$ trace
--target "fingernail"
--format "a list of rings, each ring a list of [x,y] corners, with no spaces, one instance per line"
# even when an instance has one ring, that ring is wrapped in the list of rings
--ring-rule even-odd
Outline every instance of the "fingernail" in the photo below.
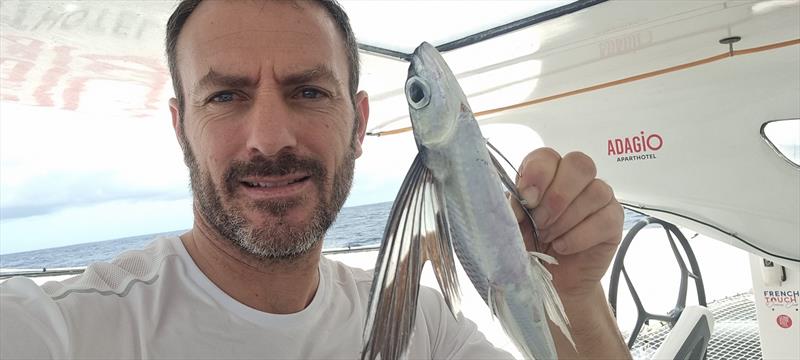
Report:
[[[531,186],[521,191],[521,196],[527,203],[527,208],[533,208],[537,206],[539,201],[539,191],[537,187]]]
[[[548,221],[549,221],[550,214],[548,209],[544,207],[540,207],[542,208],[537,208],[534,215],[534,219],[538,227],[544,227],[546,226]]]
[[[564,253],[567,247],[566,243],[562,240],[560,241],[554,242],[552,246],[555,251],[562,254]]]

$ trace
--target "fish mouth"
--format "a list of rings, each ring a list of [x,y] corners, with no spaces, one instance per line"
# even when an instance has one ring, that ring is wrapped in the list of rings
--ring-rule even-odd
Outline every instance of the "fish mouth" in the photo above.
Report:
[[[432,53],[430,52],[437,50],[434,46],[427,42],[422,42],[415,50],[413,54],[413,56],[420,56],[424,53],[422,52],[428,53]]]
[[[407,79],[409,79],[418,75],[417,68],[419,65],[420,60],[416,52],[411,57],[407,75]]]
[[[425,62],[424,58],[429,58],[431,53],[436,53],[435,47],[427,42],[422,42],[415,50],[412,54],[410,58],[410,64],[408,72],[408,78],[415,76],[419,73],[417,69]]]

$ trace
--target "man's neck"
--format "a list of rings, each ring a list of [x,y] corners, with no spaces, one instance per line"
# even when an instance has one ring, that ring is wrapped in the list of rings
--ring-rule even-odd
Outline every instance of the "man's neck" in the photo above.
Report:
[[[291,260],[265,261],[245,252],[228,240],[222,238],[215,232],[196,222],[191,231],[180,237],[189,254],[200,269],[210,280],[227,294],[241,303],[258,310],[275,314],[286,314],[299,312],[309,305],[315,296],[319,283],[319,273],[318,268],[321,250],[321,242],[304,255]]]

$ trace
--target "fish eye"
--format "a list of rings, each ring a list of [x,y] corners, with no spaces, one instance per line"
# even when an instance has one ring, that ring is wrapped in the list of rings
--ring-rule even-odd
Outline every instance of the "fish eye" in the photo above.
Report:
[[[406,84],[406,95],[409,105],[415,109],[420,109],[428,105],[430,98],[430,89],[424,81],[415,75],[414,77],[409,78]]]

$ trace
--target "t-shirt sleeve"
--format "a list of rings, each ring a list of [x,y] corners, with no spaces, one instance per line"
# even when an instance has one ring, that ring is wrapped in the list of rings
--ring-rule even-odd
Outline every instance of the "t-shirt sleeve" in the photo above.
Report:
[[[478,329],[474,322],[460,314],[457,319],[453,316],[440,293],[430,288],[422,286],[420,290],[420,298],[426,311],[425,317],[432,335],[432,359],[513,359],[512,355],[502,349],[496,347],[490,342],[485,337]]]
[[[67,328],[63,315],[55,301],[30,279],[24,278],[12,278],[0,285],[0,359],[33,359],[66,358]]]

